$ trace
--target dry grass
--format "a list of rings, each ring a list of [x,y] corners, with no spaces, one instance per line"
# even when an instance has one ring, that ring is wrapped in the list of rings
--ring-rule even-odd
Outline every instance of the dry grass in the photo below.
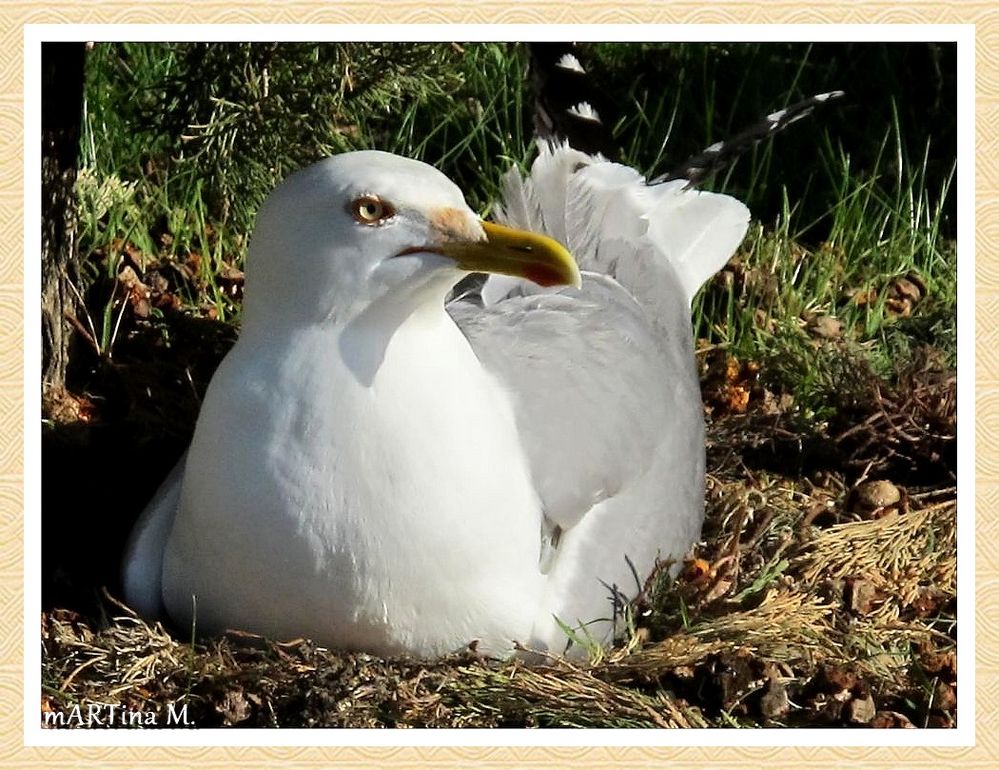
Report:
[[[793,725],[948,726],[955,724],[956,649],[956,489],[948,486],[920,489],[887,485],[898,494],[868,501],[869,478],[851,482],[836,469],[791,477],[749,466],[734,434],[758,445],[760,416],[733,415],[713,421],[710,436],[727,441],[728,452],[712,456],[705,538],[677,581],[653,574],[646,586],[651,608],[636,608],[636,629],[615,647],[585,666],[559,660],[542,665],[477,659],[472,653],[430,663],[332,652],[301,640],[279,645],[244,633],[190,644],[140,620],[108,596],[103,604],[110,617],[99,620],[58,609],[43,615],[43,714],[68,711],[75,704],[108,703],[165,716],[167,704],[186,705],[196,726],[509,727],[657,727]]]

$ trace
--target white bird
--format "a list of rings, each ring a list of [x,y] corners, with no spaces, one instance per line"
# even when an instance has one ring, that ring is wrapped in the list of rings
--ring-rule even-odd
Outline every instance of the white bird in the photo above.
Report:
[[[335,647],[383,654],[442,655],[477,640],[479,651],[502,656],[516,645],[560,653],[568,646],[563,624],[601,643],[615,631],[608,586],[635,593],[633,569],[645,577],[660,559],[678,561],[699,535],[703,517],[704,454],[702,409],[693,352],[689,303],[700,285],[727,261],[746,233],[747,207],[730,197],[687,189],[684,179],[649,187],[635,170],[561,146],[544,145],[526,180],[514,169],[506,177],[499,225],[480,221],[451,180],[424,163],[371,150],[335,156],[294,174],[273,192],[258,215],[248,257],[242,332],[208,387],[190,448],[134,528],[122,568],[126,601],[146,616],[163,615],[208,634],[235,627],[276,638],[307,637]],[[493,273],[480,291],[445,302],[456,283],[472,271]]]

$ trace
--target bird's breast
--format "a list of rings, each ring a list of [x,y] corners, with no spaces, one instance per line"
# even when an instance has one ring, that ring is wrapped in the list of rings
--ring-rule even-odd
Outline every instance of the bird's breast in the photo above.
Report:
[[[527,634],[542,579],[537,567],[541,513],[508,398],[478,362],[459,331],[445,316],[440,323],[403,325],[391,337],[371,384],[360,383],[327,338],[306,335],[285,346],[281,356],[237,347],[220,369],[207,394],[190,453],[180,511],[169,543],[165,578],[177,604],[198,592],[200,611],[226,624],[273,634],[309,635],[342,646],[376,649],[381,634],[385,651],[400,648],[445,651],[496,629],[524,628]],[[435,630],[420,617],[451,618]]]

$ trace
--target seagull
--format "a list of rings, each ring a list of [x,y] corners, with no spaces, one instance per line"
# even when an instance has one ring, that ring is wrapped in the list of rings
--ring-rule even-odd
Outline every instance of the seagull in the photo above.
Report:
[[[433,658],[473,645],[477,652],[501,657],[520,647],[556,655],[611,641],[615,632],[614,600],[639,592],[637,581],[666,561],[674,572],[700,533],[704,510],[704,427],[689,308],[697,289],[729,260],[748,230],[749,211],[733,197],[691,189],[684,178],[651,185],[634,169],[556,142],[543,142],[528,175],[510,170],[492,223],[480,220],[448,177],[422,162],[372,150],[339,154],[295,173],[278,186],[259,211],[248,251],[242,331],[208,386],[190,446],[137,522],[125,551],[122,576],[126,602],[140,613],[211,635],[232,627],[279,639],[306,637],[338,649]]]

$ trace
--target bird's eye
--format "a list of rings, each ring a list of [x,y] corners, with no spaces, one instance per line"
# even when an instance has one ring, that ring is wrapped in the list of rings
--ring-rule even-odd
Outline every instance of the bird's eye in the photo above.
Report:
[[[357,223],[368,225],[378,224],[391,217],[395,214],[394,208],[387,202],[373,195],[364,195],[354,200],[350,205],[350,212]]]

